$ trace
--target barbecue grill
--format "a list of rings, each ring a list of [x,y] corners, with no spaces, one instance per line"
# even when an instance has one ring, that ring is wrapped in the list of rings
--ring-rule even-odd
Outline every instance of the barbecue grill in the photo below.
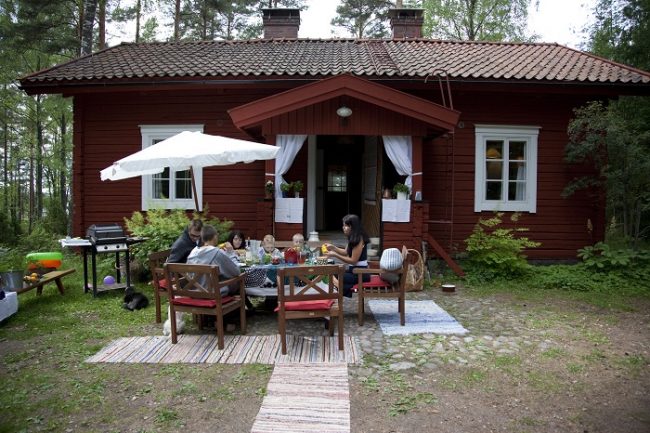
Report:
[[[125,235],[123,228],[117,223],[109,224],[94,224],[88,227],[86,232],[87,244],[83,245],[79,244],[83,249],[84,253],[84,292],[88,292],[92,286],[93,296],[97,296],[97,292],[118,289],[126,289],[131,287],[130,276],[130,261],[129,246],[136,243],[142,242],[147,239],[129,237]],[[97,278],[96,259],[97,254],[102,254],[105,253],[115,253],[115,261],[116,283],[108,285],[106,284],[98,284]],[[122,281],[120,258],[120,253],[124,253],[125,271],[125,285]],[[90,285],[88,279],[89,275],[88,270],[88,256],[90,252],[91,260],[92,285]]]
[[[122,228],[119,224],[114,223],[112,224],[92,224],[87,230],[87,236],[90,241],[92,246],[97,253],[116,252],[124,252],[128,251],[127,239]]]

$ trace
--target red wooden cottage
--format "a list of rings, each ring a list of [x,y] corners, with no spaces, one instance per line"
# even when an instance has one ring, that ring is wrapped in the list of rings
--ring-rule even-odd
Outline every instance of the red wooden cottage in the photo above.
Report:
[[[590,100],[614,98],[622,94],[649,94],[650,74],[557,44],[459,42],[421,39],[421,11],[409,9],[392,11],[393,38],[384,40],[352,39],[315,40],[298,39],[299,11],[271,9],[264,12],[265,36],[262,40],[122,44],[22,78],[19,83],[28,94],[59,93],[74,99],[74,232],[79,236],[92,223],[113,222],[152,206],[194,208],[185,171],[112,182],[101,182],[99,171],[122,157],[186,129],[282,146],[277,160],[196,170],[199,202],[207,203],[212,214],[235,221],[236,226],[255,239],[273,231],[278,239],[289,239],[294,232],[340,230],[343,214],[358,213],[372,236],[381,237],[382,248],[404,244],[417,248],[424,239],[442,246],[448,253],[464,247],[463,241],[481,216],[491,216],[494,210],[523,212],[522,224],[530,228],[529,237],[543,244],[528,255],[537,259],[574,259],[576,250],[604,237],[604,205],[583,193],[565,200],[560,193],[577,172],[562,159],[572,110]],[[303,199],[264,199],[264,183],[265,180],[304,181]],[[383,199],[384,190],[405,181],[412,189],[408,201]]]

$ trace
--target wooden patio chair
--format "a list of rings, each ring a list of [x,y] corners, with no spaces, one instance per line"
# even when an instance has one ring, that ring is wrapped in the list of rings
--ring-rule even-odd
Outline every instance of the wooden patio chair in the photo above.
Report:
[[[343,302],[342,293],[334,284],[334,276],[339,281],[343,281],[344,265],[327,265],[325,266],[306,266],[286,267],[278,270],[278,306],[276,310],[278,314],[278,323],[282,346],[282,354],[287,354],[286,335],[286,321],[293,319],[318,318],[329,318],[328,329],[331,337],[334,333],[333,319],[337,318],[338,330],[338,340],[339,350],[344,350],[343,336],[344,332],[343,319]]]
[[[154,292],[154,296],[156,312],[156,323],[161,323],[161,295],[166,296],[167,290],[167,283],[165,279],[163,267],[171,252],[171,248],[167,250],[150,253],[148,256],[149,269],[152,276],[152,284]]]
[[[168,294],[171,318],[175,318],[177,311],[189,313],[196,315],[215,315],[215,325],[217,330],[219,350],[224,348],[224,315],[239,308],[241,329],[242,334],[246,334],[245,286],[244,288],[244,274],[225,280],[219,281],[219,267],[215,265],[208,265],[169,263],[164,265],[165,275],[168,285]],[[238,294],[222,296],[220,289],[236,282],[239,287]],[[172,344],[177,344],[176,320],[171,320],[171,336]]]
[[[399,275],[398,281],[393,283],[383,280],[380,276],[384,271],[379,268],[378,262],[371,262],[372,267],[366,268],[354,268],[353,273],[358,274],[358,283],[351,289],[357,291],[358,297],[358,322],[359,326],[363,326],[364,322],[365,308],[365,298],[396,298],[398,301],[398,312],[400,315],[400,322],[401,326],[405,326],[405,288],[409,250],[403,245],[402,252],[402,269],[390,272]],[[370,281],[362,282],[363,275],[370,275]]]

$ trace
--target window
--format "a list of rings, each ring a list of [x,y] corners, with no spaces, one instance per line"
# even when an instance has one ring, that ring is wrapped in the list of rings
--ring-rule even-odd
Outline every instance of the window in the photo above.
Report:
[[[540,127],[516,126],[476,125],[475,136],[476,141],[475,160],[475,212],[486,211],[511,211],[536,212],[537,149],[537,141]]]
[[[328,178],[327,192],[347,192],[347,170],[345,166],[328,166]]]
[[[170,172],[168,167],[161,173],[142,177],[142,211],[151,208],[162,208],[169,209],[173,208],[192,209],[196,206],[192,192],[190,170]],[[142,148],[145,148],[184,131],[196,131],[203,132],[203,125],[141,125]],[[195,168],[194,175],[198,196],[198,202],[202,204],[202,168]]]

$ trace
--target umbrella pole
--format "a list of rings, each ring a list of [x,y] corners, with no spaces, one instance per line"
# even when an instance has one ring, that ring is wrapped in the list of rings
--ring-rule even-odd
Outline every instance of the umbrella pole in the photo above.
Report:
[[[195,206],[197,212],[201,212],[201,209],[199,209],[198,197],[197,192],[193,168],[191,165],[190,167],[191,183],[193,195],[194,196]]]

